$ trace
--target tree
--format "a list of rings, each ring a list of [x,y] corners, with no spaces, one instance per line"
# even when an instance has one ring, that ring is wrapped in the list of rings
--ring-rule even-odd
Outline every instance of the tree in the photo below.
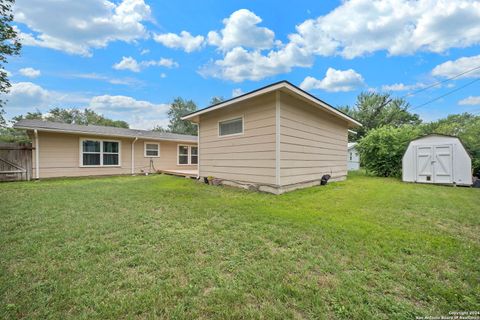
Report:
[[[40,111],[30,112],[24,115],[17,116],[12,118],[12,123],[25,119],[32,120],[42,120],[83,125],[98,125],[125,128],[130,128],[127,122],[119,120],[113,120],[105,117],[88,108],[83,110],[77,109],[69,109],[56,107],[49,110],[47,113],[43,114]],[[0,140],[10,142],[23,142],[30,141],[24,130],[20,130],[4,127],[6,128],[0,128]]]
[[[210,101],[210,105],[214,105],[222,102],[225,101],[224,97],[220,96],[215,96],[213,97],[212,97]]]
[[[469,113],[464,113],[462,114],[450,115],[445,118],[425,124],[421,128],[422,134],[428,134],[435,133],[455,136],[461,139],[466,148],[472,157],[472,165],[475,173],[480,171],[480,117]]]
[[[49,121],[73,124],[86,125],[96,125],[116,127],[125,128],[129,128],[129,124],[127,122],[120,120],[113,120],[105,117],[88,108],[82,109],[84,110],[74,108],[70,109],[56,107],[49,110],[47,113],[43,114],[39,111],[33,112],[28,112],[27,114],[14,117],[12,122],[16,122],[23,119],[39,119]]]
[[[172,103],[168,112],[169,122],[167,128],[165,128],[158,126],[153,129],[154,131],[193,135],[197,135],[197,126],[189,121],[185,121],[180,118],[185,115],[196,111],[197,107],[195,103],[191,100],[186,101],[182,98],[176,97]]]
[[[384,93],[364,92],[358,96],[354,107],[345,106],[338,108],[343,112],[349,115],[362,123],[363,126],[357,129],[357,135],[353,135],[349,138],[354,141],[360,139],[364,136],[371,130],[383,126],[399,127],[405,125],[417,125],[421,123],[419,115],[409,112],[410,105],[406,100],[399,98],[392,98],[390,94]]]
[[[357,147],[361,157],[363,165],[367,170],[379,176],[392,176],[397,177],[401,176],[402,164],[402,158],[407,148],[410,141],[416,138],[420,135],[420,128],[409,125],[398,126],[400,127],[386,126],[381,127],[370,130],[367,135],[360,140]]]
[[[0,3],[0,94],[4,94],[8,93],[11,86],[8,77],[8,75],[5,69],[5,65],[7,61],[8,56],[20,55],[21,45],[16,31],[11,24],[13,19],[12,7],[14,3],[14,0],[1,0]],[[5,126],[5,119],[3,118],[4,110],[3,108],[6,101],[4,99],[0,99],[0,127]]]

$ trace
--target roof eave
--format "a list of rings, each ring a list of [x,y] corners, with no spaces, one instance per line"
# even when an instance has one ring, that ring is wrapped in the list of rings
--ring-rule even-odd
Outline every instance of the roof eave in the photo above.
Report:
[[[196,140],[178,139],[159,138],[140,136],[142,135],[135,136],[127,135],[111,134],[91,132],[79,131],[71,130],[51,129],[47,128],[35,127],[23,126],[13,125],[13,128],[17,129],[28,130],[35,130],[47,132],[60,133],[71,134],[88,135],[93,136],[112,137],[129,138],[134,139],[136,138],[146,140],[163,141],[180,142],[184,142],[193,143],[197,142]]]
[[[286,81],[282,81],[254,91],[233,99],[228,100],[224,102],[195,112],[182,117],[180,118],[183,120],[188,120],[195,123],[199,123],[199,116],[203,114],[217,110],[260,95],[283,89],[287,89],[292,92],[308,100],[317,106],[337,117],[346,120],[348,123],[349,128],[362,127],[361,123],[340,111],[312,95]]]

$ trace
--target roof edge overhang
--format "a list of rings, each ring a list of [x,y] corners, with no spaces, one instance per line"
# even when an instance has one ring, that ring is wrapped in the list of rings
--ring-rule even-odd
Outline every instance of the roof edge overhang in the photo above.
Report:
[[[284,80],[258,89],[242,95],[219,103],[186,115],[181,118],[183,120],[188,120],[197,123],[199,122],[199,116],[246,100],[265,94],[279,90],[286,92],[292,93],[333,115],[347,121],[350,128],[359,127],[363,125],[358,121],[330,105],[287,81]]]
[[[136,138],[144,140],[165,141],[177,142],[181,142],[196,143],[198,140],[175,139],[161,138],[147,137],[140,135],[137,136],[129,135],[110,134],[91,132],[71,130],[52,129],[37,127],[23,126],[19,126],[15,125],[12,127],[16,129],[29,130],[36,130],[39,132],[50,132],[55,133],[74,134],[94,136],[127,138],[134,139]]]

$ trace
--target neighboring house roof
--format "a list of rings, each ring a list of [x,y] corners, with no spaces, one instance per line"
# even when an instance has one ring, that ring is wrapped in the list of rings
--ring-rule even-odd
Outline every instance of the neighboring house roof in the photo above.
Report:
[[[357,144],[358,143],[354,142],[352,143],[348,143],[348,145],[347,149],[350,150],[350,149],[355,147]]]
[[[312,103],[318,107],[337,117],[344,119],[353,127],[362,126],[362,124],[356,120],[325,102],[312,95],[287,81],[283,80],[244,94],[228,100],[212,105],[208,107],[186,115],[181,119],[185,120],[189,120],[193,122],[198,122],[198,116],[233,104],[242,101],[249,99],[268,93],[280,90],[292,93],[299,97]]]
[[[156,140],[176,141],[187,142],[197,142],[197,136],[169,133],[141,130],[105,126],[89,125],[82,125],[62,123],[39,120],[20,120],[12,126],[17,129],[22,129],[44,131],[51,132],[68,133],[94,135],[102,136],[134,138]]]

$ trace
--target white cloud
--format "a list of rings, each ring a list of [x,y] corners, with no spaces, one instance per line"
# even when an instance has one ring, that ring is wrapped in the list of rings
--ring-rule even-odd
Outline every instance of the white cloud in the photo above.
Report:
[[[19,82],[17,83],[12,83],[10,91],[7,95],[7,110],[10,108],[20,109],[18,108],[28,109],[28,111],[33,111],[37,108],[45,107],[48,103],[48,100],[52,97],[52,93],[35,84],[31,82]]]
[[[96,73],[83,73],[81,74],[74,74],[68,75],[69,77],[76,78],[95,80],[102,81],[117,85],[138,85],[142,84],[142,82],[136,79],[132,78],[125,78],[111,77],[104,75]]]
[[[160,60],[154,61],[156,60],[142,61],[140,64],[145,67],[156,66],[160,66],[168,68],[172,68],[177,67],[180,65],[178,63],[171,59],[165,58],[161,58]]]
[[[169,108],[169,104],[161,103],[154,103],[142,100],[138,100],[132,97],[120,95],[102,95],[90,97],[76,93],[67,93],[49,90],[31,82],[21,82],[17,83],[13,83],[10,92],[6,95],[7,101],[6,107],[7,117],[23,114],[37,110],[44,112],[55,106],[70,108],[90,108],[110,118],[124,120],[128,122],[132,128],[145,129],[152,129],[156,124],[165,125],[168,121],[168,117],[167,112]]]
[[[346,58],[353,58],[385,49],[391,55],[411,54],[417,51],[442,52],[454,47],[466,47],[480,43],[480,2],[465,0],[450,1],[446,0],[421,0],[417,1],[399,0],[378,1],[362,0],[343,1],[340,6],[323,16],[305,21],[296,27],[298,33],[288,36],[291,41],[317,55],[329,56],[334,55],[340,55]]]
[[[104,111],[108,111],[112,113],[153,110],[162,112],[166,112],[170,106],[167,104],[156,104],[146,101],[141,100],[137,100],[131,97],[119,95],[115,96],[107,95],[103,95],[101,96],[96,96],[92,98],[89,103],[89,107],[95,110]]]
[[[418,89],[423,88],[427,86],[427,84],[422,83],[418,83],[410,85],[408,85],[401,83],[394,83],[396,84],[388,85],[383,85],[381,89],[384,91],[405,91]]]
[[[167,47],[172,48],[180,48],[184,50],[184,51],[188,53],[201,49],[204,43],[204,37],[199,35],[197,36],[192,36],[188,31],[183,31],[178,35],[174,33],[159,34],[155,34],[153,38],[157,42],[162,44]]]
[[[168,76],[164,73],[161,73],[160,76],[160,78],[165,78]]]
[[[40,70],[35,69],[30,67],[26,68],[23,68],[19,70],[19,73],[24,76],[27,77],[31,78],[35,78],[41,75],[41,74]]]
[[[275,35],[273,31],[264,27],[258,27],[257,24],[261,23],[263,19],[246,9],[241,9],[232,13],[229,18],[225,18],[223,21],[224,27],[220,32],[214,31],[210,31],[208,34],[208,44],[216,46],[225,51],[239,46],[256,49],[270,49],[274,44],[274,39]]]
[[[278,50],[271,50],[265,55],[257,51],[248,51],[241,47],[237,47],[226,53],[223,59],[214,61],[200,68],[199,73],[204,76],[209,76],[239,82],[246,80],[253,80],[255,81],[281,73],[289,72],[294,67],[308,67],[312,65],[313,61],[312,57],[303,50],[291,44],[287,44]]]
[[[324,78],[320,80],[310,76],[307,76],[300,85],[301,88],[305,90],[319,89],[331,92],[341,92],[352,91],[360,87],[363,87],[365,84],[363,77],[358,73],[352,69],[344,70],[345,71],[329,68],[328,69]]]
[[[455,76],[466,71],[474,69],[476,67],[480,67],[480,55],[476,55],[478,56],[464,57],[460,58],[456,60],[451,60],[443,63],[435,67],[431,72],[433,76],[437,76],[441,77],[448,78]],[[458,77],[461,78],[480,78],[480,68]]]
[[[123,56],[121,61],[113,65],[113,68],[117,70],[129,70],[133,72],[140,72],[142,69],[153,66],[160,66],[170,68],[177,67],[180,65],[172,59],[162,58],[159,60],[151,60],[138,62],[133,57],[127,57]]]
[[[39,46],[85,56],[92,56],[92,49],[106,47],[111,41],[124,41],[129,42],[148,37],[147,29],[141,22],[151,20],[151,9],[143,0],[124,0],[118,3],[104,0],[61,1],[53,0],[23,0],[15,3],[15,21],[24,24],[37,35],[29,33],[21,33],[23,45]]]
[[[466,98],[459,101],[458,104],[461,105],[480,105],[480,96],[470,96]]]
[[[232,97],[236,97],[241,95],[244,94],[243,90],[240,88],[236,88],[232,90]]]
[[[140,72],[140,65],[134,58],[130,57],[126,57],[124,56],[121,61],[113,65],[113,68],[117,70],[129,70],[133,72]]]

